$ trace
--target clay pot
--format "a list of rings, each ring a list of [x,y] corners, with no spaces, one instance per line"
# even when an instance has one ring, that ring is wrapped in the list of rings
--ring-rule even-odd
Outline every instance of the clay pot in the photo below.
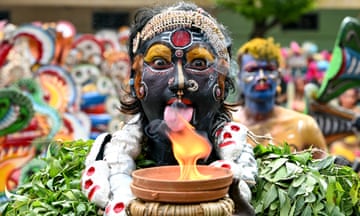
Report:
[[[146,201],[152,201],[172,203],[196,203],[216,200],[225,197],[227,193],[233,177],[232,172],[228,169],[202,165],[198,165],[197,168],[200,173],[204,175],[210,175],[210,179],[192,180],[177,180],[180,175],[180,166],[165,166],[142,169],[137,170],[132,173],[133,179],[131,186],[131,190],[136,197]]]

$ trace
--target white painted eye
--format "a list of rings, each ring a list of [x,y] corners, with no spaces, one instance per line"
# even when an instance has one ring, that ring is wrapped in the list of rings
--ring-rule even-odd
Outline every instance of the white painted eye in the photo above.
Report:
[[[84,65],[79,65],[75,67],[71,70],[71,74],[73,78],[77,84],[81,85],[85,84],[88,80],[93,79],[97,79],[97,78],[100,74],[100,72],[98,68],[94,65],[88,64],[82,64]]]
[[[118,116],[120,113],[120,102],[118,98],[113,96],[114,97],[108,97],[106,100],[105,104],[107,113],[108,113],[112,116]]]
[[[120,61],[115,63],[114,63],[111,68],[111,71],[112,75],[119,76],[119,78],[123,80],[129,77],[130,73],[130,66],[128,62],[124,61]]]
[[[99,66],[102,62],[103,60],[101,55],[96,53],[91,55],[90,54],[89,61],[89,62],[95,65]]]
[[[82,60],[88,61],[92,55],[97,54],[101,54],[102,52],[101,48],[97,42],[89,39],[90,40],[84,40],[78,43],[76,46],[77,49],[82,51],[83,52],[83,56]]]
[[[115,91],[115,88],[112,82],[108,77],[104,76],[100,76],[96,82],[97,89],[100,94],[110,94],[110,93]]]
[[[72,49],[66,57],[65,60],[65,64],[69,66],[73,66],[77,64],[80,60],[82,53],[77,50],[73,49],[73,51]]]

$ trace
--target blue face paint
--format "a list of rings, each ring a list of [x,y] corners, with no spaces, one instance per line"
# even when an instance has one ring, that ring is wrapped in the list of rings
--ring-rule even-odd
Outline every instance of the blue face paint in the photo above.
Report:
[[[256,59],[252,56],[248,54],[244,54],[242,58],[240,73],[238,74],[240,83],[240,88],[245,98],[245,105],[252,113],[257,114],[265,114],[271,111],[275,104],[276,90],[277,84],[279,77],[278,67],[275,60],[273,61],[268,61]]]

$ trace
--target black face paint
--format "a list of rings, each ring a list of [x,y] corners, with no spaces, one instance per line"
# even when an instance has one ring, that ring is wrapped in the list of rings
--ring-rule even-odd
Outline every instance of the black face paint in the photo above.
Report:
[[[168,32],[164,32],[155,37],[147,44],[147,48],[145,52],[144,59],[142,82],[142,86],[145,96],[141,101],[144,112],[149,121],[157,119],[164,119],[165,108],[176,102],[182,104],[186,108],[186,112],[192,112],[189,121],[197,129],[203,130],[208,128],[221,104],[214,96],[214,90],[217,86],[218,76],[218,71],[216,71],[216,58],[212,49],[206,41],[206,37],[202,34],[196,33],[183,29],[179,29],[176,31]]]

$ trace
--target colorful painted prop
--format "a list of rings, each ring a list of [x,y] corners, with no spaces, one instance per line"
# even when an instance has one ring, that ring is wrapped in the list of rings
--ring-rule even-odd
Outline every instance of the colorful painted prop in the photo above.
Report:
[[[320,87],[313,84],[308,84],[306,87],[306,93],[308,101],[308,113],[315,117],[328,142],[330,142],[340,138],[352,134],[354,129],[360,129],[360,121],[356,119],[356,114],[351,111],[330,106],[327,104],[346,90],[353,87],[360,86],[360,67],[359,63],[360,59],[360,46],[359,42],[360,32],[360,25],[358,20],[347,16],[342,22],[339,30],[333,51],[331,62]]]
[[[91,34],[84,34],[79,36],[74,40],[74,41],[72,45],[72,50],[74,50],[76,55],[76,59],[78,63],[83,62],[89,62],[96,65],[100,65],[103,59],[103,55],[104,49],[103,43],[93,35]]]
[[[49,140],[53,139],[57,132],[59,131],[61,123],[61,118],[58,112],[44,101],[43,93],[38,83],[33,79],[22,79],[13,84],[16,88],[21,89],[24,94],[30,99],[34,107],[34,110],[38,113],[46,118],[48,122],[46,124],[47,129],[46,130],[46,136]]]
[[[33,138],[31,134],[35,131],[31,129],[33,125],[32,122],[35,112],[30,99],[17,89],[13,88],[5,88],[0,90],[0,168],[0,203],[6,200],[4,193],[5,189],[12,190],[16,188],[19,183],[19,176],[21,168],[35,155],[35,149],[29,145],[30,141]]]
[[[46,103],[57,111],[61,118],[62,123],[58,132],[54,138],[64,140],[85,139],[89,139],[89,124],[85,118],[83,118],[76,120],[81,113],[80,106],[79,90],[76,85],[74,80],[70,73],[58,65],[46,65],[38,68],[34,77],[39,83]]]
[[[342,22],[337,37],[333,51],[332,58],[330,63],[329,68],[326,72],[323,82],[320,88],[315,97],[316,101],[320,103],[324,103],[328,102],[334,98],[338,96],[346,90],[350,88],[360,86],[360,64],[359,66],[360,58],[360,24],[358,20],[350,17],[346,17]]]
[[[12,152],[11,148],[17,149],[17,143],[21,143],[28,148],[26,158],[22,157],[18,160],[8,160],[10,157],[3,157],[0,164],[12,164],[9,167],[2,169],[1,181],[12,182],[8,189],[14,189],[20,181],[19,174],[24,164],[45,150],[45,146],[34,149],[32,145],[44,144],[55,139],[68,140],[89,139],[94,138],[104,131],[113,132],[123,125],[123,121],[129,121],[117,110],[120,106],[119,98],[128,87],[130,72],[129,58],[125,46],[129,33],[126,29],[116,32],[109,37],[109,32],[103,32],[95,35],[89,34],[76,35],[76,29],[72,24],[66,21],[60,21],[56,23],[35,23],[18,26],[10,25],[1,36],[0,51],[0,88],[6,87],[6,97],[1,97],[0,105],[4,104],[4,108],[0,112],[0,145],[5,152]],[[20,109],[8,96],[14,99],[22,97]],[[12,86],[13,90],[9,93],[8,86]],[[31,171],[34,166],[25,168]],[[0,193],[4,191],[2,187]],[[20,95],[15,97],[14,94]]]
[[[76,30],[75,26],[71,23],[67,21],[60,21],[56,23],[55,32],[56,36],[55,47],[55,52],[54,57],[52,63],[54,64],[63,66],[64,65],[68,55],[71,49],[73,41],[76,35]]]
[[[56,125],[60,124],[56,111],[52,109],[43,102],[41,96],[39,94],[39,88],[32,79],[24,79],[15,83],[9,88],[4,89],[0,91],[4,94],[1,99],[5,108],[2,123],[3,128],[0,131],[0,150],[1,154],[0,161],[0,193],[3,194],[6,186],[6,190],[14,190],[18,185],[22,167],[35,157],[35,155],[39,153],[34,143],[35,141],[39,144],[44,143],[46,139],[51,140],[56,133],[57,128]],[[52,122],[54,126],[53,129],[48,125]],[[12,120],[14,124],[10,124]],[[4,199],[3,195],[0,199]]]
[[[57,118],[57,114],[55,110],[48,110],[49,107],[45,104],[41,104],[42,100],[40,93],[41,91],[33,79],[32,67],[36,65],[47,64],[53,59],[54,47],[54,41],[50,32],[38,26],[28,24],[17,27],[8,23],[9,27],[5,27],[4,37],[0,45],[0,88],[1,95],[0,128],[0,187],[1,201],[7,200],[4,195],[5,187],[9,190],[13,190],[18,186],[22,168],[39,153],[36,148],[34,142],[40,144],[47,139],[52,139],[57,132],[56,125],[60,124]],[[48,127],[52,119],[54,124],[53,128]]]
[[[55,49],[54,45],[55,45],[54,37],[52,36],[50,32],[38,26],[29,24],[27,24],[19,27],[15,32],[14,40],[24,37],[28,40],[30,48],[30,51],[33,57],[32,64],[47,64],[51,62],[54,56]]]
[[[5,88],[0,90],[0,107],[1,105],[0,114],[0,137],[4,136],[11,133],[24,129],[30,122],[34,114],[34,110],[31,102],[29,98],[19,91],[15,89]]]

